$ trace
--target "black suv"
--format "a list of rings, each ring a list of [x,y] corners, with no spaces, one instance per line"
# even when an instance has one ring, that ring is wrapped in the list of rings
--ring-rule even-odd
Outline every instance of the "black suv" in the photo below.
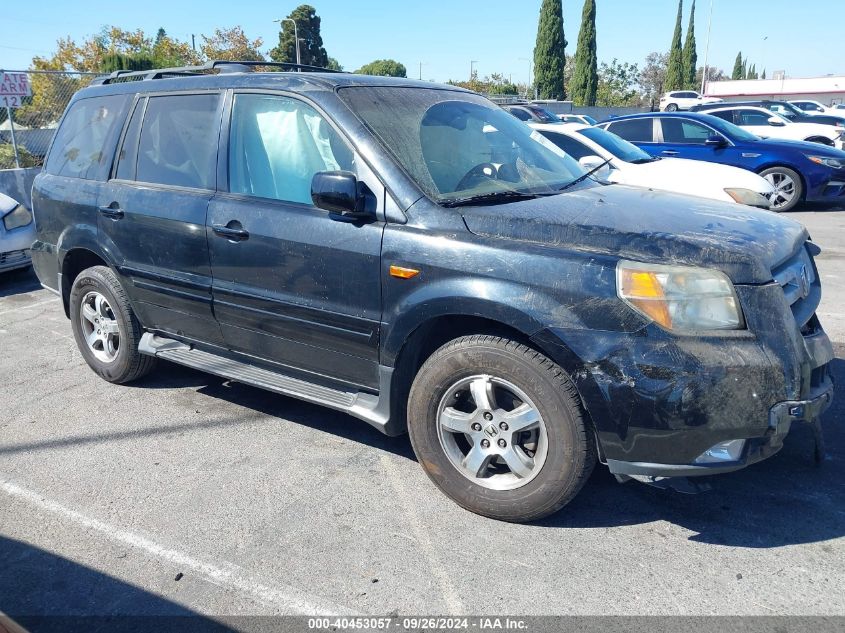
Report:
[[[691,107],[689,111],[706,113],[710,110],[727,107],[752,106],[766,109],[781,115],[793,122],[801,122],[828,125],[841,128],[845,127],[845,116],[808,114],[793,104],[785,101],[767,100],[744,100],[744,101],[701,104]]]
[[[813,257],[818,251],[801,225],[766,211],[595,182],[554,145],[486,99],[459,88],[401,79],[312,72],[250,72],[250,66],[214,63],[202,68],[115,75],[79,92],[68,105],[32,194],[38,232],[32,259],[43,284],[60,295],[80,350],[90,367],[106,380],[122,384],[147,374],[159,358],[350,413],[391,436],[408,431],[420,464],[443,492],[471,511],[514,522],[536,519],[560,509],[578,492],[598,459],[622,480],[704,475],[735,470],[774,454],[794,421],[815,421],[833,398],[828,366],[834,352],[815,314],[822,290]]]

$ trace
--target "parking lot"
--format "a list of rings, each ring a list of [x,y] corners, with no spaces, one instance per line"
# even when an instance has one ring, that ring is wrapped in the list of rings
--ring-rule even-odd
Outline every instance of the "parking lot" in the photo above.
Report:
[[[434,488],[417,465],[406,437],[387,438],[350,417],[163,362],[155,374],[129,387],[104,383],[83,363],[57,297],[41,289],[32,273],[0,276],[0,403],[0,611],[12,614],[304,614],[321,612],[380,614],[458,613],[475,614],[845,614],[845,392],[841,389],[824,420],[829,460],[819,469],[813,463],[813,438],[809,428],[795,428],[780,455],[739,473],[711,478],[712,491],[694,497],[633,484],[620,485],[600,466],[578,498],[558,515],[532,526],[498,523],[462,510]],[[845,211],[815,207],[790,216],[805,223],[824,250],[818,261],[825,288],[820,318],[836,344],[835,378],[845,385]]]

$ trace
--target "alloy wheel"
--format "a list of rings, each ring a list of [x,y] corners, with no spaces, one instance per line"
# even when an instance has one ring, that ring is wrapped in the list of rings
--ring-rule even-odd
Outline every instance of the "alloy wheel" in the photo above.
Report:
[[[773,172],[763,176],[775,187],[775,191],[771,196],[770,201],[773,209],[777,210],[788,206],[792,201],[796,194],[796,182],[788,175],[781,172]]]
[[[85,295],[80,305],[80,320],[83,336],[88,347],[98,360],[105,363],[113,362],[117,356],[120,348],[120,328],[115,314],[106,297],[99,292],[93,291]]]
[[[437,430],[441,445],[452,465],[466,478],[483,487],[495,490],[511,490],[527,484],[539,473],[545,462],[548,450],[548,440],[546,426],[536,406],[523,391],[507,380],[490,375],[476,375],[458,381],[447,390],[438,407]]]

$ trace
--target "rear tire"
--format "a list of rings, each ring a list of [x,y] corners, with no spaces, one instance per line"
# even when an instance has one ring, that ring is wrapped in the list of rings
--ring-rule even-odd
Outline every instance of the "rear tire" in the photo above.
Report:
[[[803,182],[799,174],[793,170],[782,166],[777,166],[762,171],[759,175],[767,180],[775,187],[776,191],[771,200],[772,205],[771,210],[777,212],[786,212],[791,210],[801,201],[804,194],[804,189]]]
[[[128,383],[148,374],[156,364],[156,357],[140,354],[137,348],[143,331],[115,274],[106,266],[95,266],[81,272],[74,281],[69,297],[69,309],[73,332],[79,349],[91,369],[105,380],[115,383]]]
[[[665,110],[668,112],[674,112],[678,111],[678,107],[676,103],[671,103],[667,105]]]
[[[585,422],[576,389],[562,369],[540,353],[522,344],[500,337],[476,335],[459,338],[441,347],[425,362],[415,378],[408,400],[408,425],[411,442],[420,464],[433,482],[449,497],[468,510],[491,518],[513,522],[533,521],[556,512],[574,498],[588,478],[595,464],[594,439]]]

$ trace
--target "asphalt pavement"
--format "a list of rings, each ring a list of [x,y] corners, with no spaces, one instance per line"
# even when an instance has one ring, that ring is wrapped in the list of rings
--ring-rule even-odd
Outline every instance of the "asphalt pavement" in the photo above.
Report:
[[[808,427],[795,428],[779,455],[738,473],[709,478],[713,491],[691,497],[632,483],[620,485],[600,466],[576,500],[553,518],[534,525],[510,525],[476,516],[456,506],[434,488],[415,461],[407,437],[387,438],[348,416],[163,362],[155,374],[131,386],[113,386],[96,377],[82,361],[57,297],[40,288],[33,274],[0,275],[0,612],[15,614],[299,614],[322,613],[405,614],[845,614],[845,394],[841,389],[824,419],[829,458],[821,468],[813,464],[813,437]],[[790,216],[805,223],[823,250],[818,262],[825,289],[819,317],[837,345],[836,378],[845,385],[845,212],[819,207]]]

